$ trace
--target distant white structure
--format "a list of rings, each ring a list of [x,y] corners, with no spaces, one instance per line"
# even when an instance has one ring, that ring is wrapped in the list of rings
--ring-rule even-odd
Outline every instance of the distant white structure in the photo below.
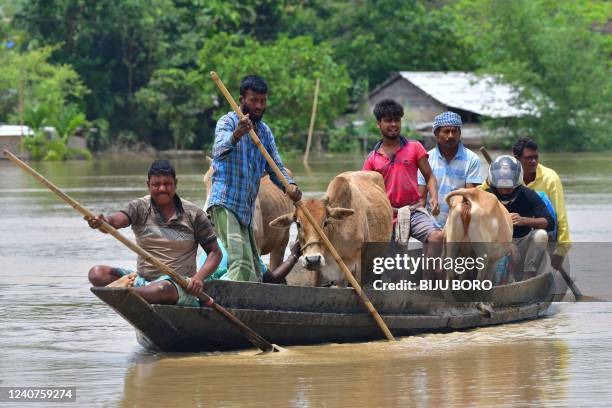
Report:
[[[28,126],[10,125],[0,125],[0,158],[5,158],[1,153],[3,149],[7,149],[19,156],[23,158],[29,158],[29,152],[23,147],[23,137],[32,136],[36,133]],[[69,147],[76,148],[86,148],[86,141],[84,137],[78,136],[70,136],[67,143]],[[47,140],[59,137],[55,127],[47,126],[41,128]]]
[[[11,125],[0,125],[0,152],[5,149],[9,150],[17,155],[21,155],[22,151],[22,138],[26,136],[30,136],[34,134],[31,128],[27,126]],[[1,158],[4,158],[4,155],[0,155]]]
[[[370,112],[376,103],[384,99],[393,99],[399,102],[405,108],[405,120],[414,128],[426,134],[431,133],[431,127],[434,117],[444,111],[449,110],[460,114],[465,125],[462,134],[464,139],[474,138],[481,139],[485,134],[478,126],[481,117],[498,118],[511,118],[537,114],[535,107],[523,104],[519,106],[515,103],[519,92],[510,86],[500,83],[491,75],[478,76],[472,73],[452,71],[444,72],[422,72],[402,71],[392,76],[370,93],[368,99]]]
[[[34,134],[31,128],[27,126],[13,125],[0,125],[0,137],[23,136],[29,136]]]

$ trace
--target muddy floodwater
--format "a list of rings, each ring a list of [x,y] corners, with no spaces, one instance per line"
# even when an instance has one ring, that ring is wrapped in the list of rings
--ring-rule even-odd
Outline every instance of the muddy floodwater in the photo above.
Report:
[[[414,336],[393,343],[379,342],[287,348],[286,352],[262,355],[253,350],[231,353],[195,354],[153,354],[142,349],[136,341],[132,327],[88,291],[87,271],[94,263],[135,267],[135,255],[110,237],[89,229],[81,216],[8,161],[0,159],[0,387],[76,386],[78,406],[206,407],[271,406],[320,407],[351,406],[361,407],[412,406],[612,406],[612,303],[555,303],[548,317],[533,321],[452,333]],[[544,164],[557,170],[564,184],[571,232],[574,242],[612,243],[612,161],[609,154],[560,154],[542,156]],[[33,163],[35,168],[91,210],[106,213],[120,209],[129,200],[146,194],[146,171],[151,160],[138,155],[60,163]],[[300,160],[286,161],[307,197],[320,195],[335,173],[361,168],[363,158],[341,156],[314,161],[307,172]],[[179,195],[202,206],[205,200],[201,179],[206,166],[202,155],[171,158],[177,169]],[[25,406],[0,401],[0,406]],[[594,290],[607,284],[600,280]],[[572,269],[578,271],[582,266],[572,264]],[[123,232],[133,238],[129,228]]]

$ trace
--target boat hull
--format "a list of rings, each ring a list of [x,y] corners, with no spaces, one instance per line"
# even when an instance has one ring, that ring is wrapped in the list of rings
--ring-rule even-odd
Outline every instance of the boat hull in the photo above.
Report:
[[[383,334],[351,288],[315,288],[243,282],[214,281],[206,285],[207,292],[234,315],[269,341],[282,346],[371,341],[385,338]],[[496,287],[487,296],[487,306],[492,313],[484,312],[479,301],[469,302],[465,294],[417,291],[388,291],[366,290],[367,294],[394,335],[398,337],[427,332],[446,332],[513,322],[540,317],[545,314],[552,301],[554,284],[552,274],[547,273],[525,281]],[[194,308],[165,305],[150,305],[133,290],[116,288],[92,288],[92,292],[135,327],[138,340],[144,347],[169,352],[191,352],[245,349],[253,347],[237,329],[209,307]]]

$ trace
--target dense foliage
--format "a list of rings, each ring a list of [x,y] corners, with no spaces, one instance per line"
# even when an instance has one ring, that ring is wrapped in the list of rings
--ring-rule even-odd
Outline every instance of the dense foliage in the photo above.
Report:
[[[473,51],[481,71],[498,74],[521,90],[521,95],[517,103],[527,102],[535,105],[539,114],[510,122],[513,132],[518,135],[530,135],[548,149],[569,151],[592,150],[612,147],[612,137],[608,131],[611,124],[612,104],[611,36],[599,33],[605,23],[611,24],[611,3],[579,1],[487,0],[464,0],[457,5],[457,14],[464,16],[461,26],[462,37]]]
[[[98,129],[87,134],[88,145],[95,150],[119,144],[142,143],[158,148],[205,148],[212,143],[215,120],[229,109],[209,77],[209,70],[216,70],[236,98],[239,78],[248,73],[259,73],[270,81],[269,109],[266,116],[284,149],[301,149],[309,120],[315,78],[322,79],[316,128],[326,130],[328,147],[335,149],[355,147],[350,130],[334,131],[334,120],[356,110],[368,92],[398,70],[461,70],[496,74],[523,90],[518,104],[527,101],[537,106],[540,115],[510,122],[490,123],[536,139],[549,149],[590,150],[612,147],[610,108],[612,42],[610,32],[612,5],[604,0],[341,0],[117,0],[11,0],[0,6],[0,64],[0,122],[17,122],[20,91],[24,97],[24,120],[30,127],[55,126],[62,141],[77,129]]]
[[[292,38],[282,37],[273,42],[262,44],[248,37],[222,33],[212,38],[205,45],[200,55],[200,66],[205,77],[212,70],[216,70],[229,89],[238,89],[241,78],[252,72],[258,72],[264,77],[270,79],[269,99],[266,120],[274,131],[278,143],[282,146],[298,146],[303,148],[304,135],[308,127],[312,101],[312,95],[317,76],[322,79],[319,93],[317,121],[322,125],[330,125],[346,108],[348,102],[347,91],[351,83],[345,68],[334,62],[331,47],[324,42],[315,47],[311,38],[306,36]],[[202,81],[204,95],[217,95],[216,86],[208,77]],[[214,98],[219,101],[218,115],[226,113],[230,109],[224,98]]]

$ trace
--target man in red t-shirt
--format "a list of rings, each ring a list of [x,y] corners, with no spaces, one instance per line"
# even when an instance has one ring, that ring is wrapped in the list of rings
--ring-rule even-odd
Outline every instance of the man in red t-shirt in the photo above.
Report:
[[[394,100],[387,99],[379,102],[374,109],[374,113],[382,138],[375,146],[373,151],[368,154],[363,166],[363,170],[379,172],[383,177],[387,194],[394,211],[393,225],[397,223],[397,211],[403,207],[410,207],[410,235],[422,242],[437,243],[442,242],[442,231],[435,227],[433,219],[423,208],[419,203],[419,196],[417,175],[419,169],[426,180],[429,196],[429,205],[435,215],[439,211],[437,183],[429,165],[427,152],[421,144],[417,141],[407,139],[400,134],[401,128],[401,119],[404,113],[402,106]],[[396,228],[394,228],[394,239],[397,238]]]

